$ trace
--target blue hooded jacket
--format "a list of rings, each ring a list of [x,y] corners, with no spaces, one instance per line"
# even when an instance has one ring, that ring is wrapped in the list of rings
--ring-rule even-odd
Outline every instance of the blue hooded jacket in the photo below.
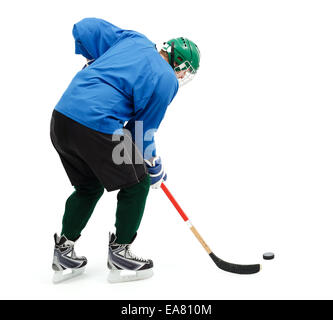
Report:
[[[140,120],[145,140],[141,144],[142,137],[136,137],[136,142],[146,159],[156,155],[153,132],[158,129],[168,106],[172,101],[178,90],[178,80],[172,68],[159,54],[155,45],[143,35],[135,31],[121,29],[106,21],[94,18],[87,18],[74,25],[73,34],[75,41],[75,52],[90,60],[95,60],[92,64],[77,73],[54,109],[75,121],[94,130],[108,134],[121,133],[123,128],[130,130],[134,139],[135,122]]]

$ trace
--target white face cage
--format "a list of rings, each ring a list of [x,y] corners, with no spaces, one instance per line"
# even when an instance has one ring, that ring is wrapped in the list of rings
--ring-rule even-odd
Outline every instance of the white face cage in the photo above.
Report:
[[[175,67],[174,70],[178,79],[180,88],[182,86],[183,86],[188,83],[193,79],[196,74],[196,71],[192,66],[189,61],[186,61],[184,62],[178,66]]]

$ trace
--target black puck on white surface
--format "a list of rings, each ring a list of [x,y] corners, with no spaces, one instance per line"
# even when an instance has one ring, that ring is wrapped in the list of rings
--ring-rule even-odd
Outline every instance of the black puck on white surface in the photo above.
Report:
[[[266,260],[270,260],[274,259],[275,256],[274,253],[270,252],[267,252],[263,254],[263,259]]]

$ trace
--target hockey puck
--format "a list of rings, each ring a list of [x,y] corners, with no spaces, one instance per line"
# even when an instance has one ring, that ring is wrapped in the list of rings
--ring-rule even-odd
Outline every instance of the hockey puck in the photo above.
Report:
[[[263,259],[266,260],[270,260],[274,259],[275,255],[273,254],[275,253],[269,252],[263,254]]]

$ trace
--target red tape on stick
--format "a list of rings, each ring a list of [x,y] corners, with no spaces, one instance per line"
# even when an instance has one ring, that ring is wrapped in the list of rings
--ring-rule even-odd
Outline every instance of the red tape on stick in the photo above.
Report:
[[[161,185],[162,190],[164,191],[166,195],[172,203],[179,213],[185,222],[189,220],[185,213],[177,202],[168,189],[163,182]]]

